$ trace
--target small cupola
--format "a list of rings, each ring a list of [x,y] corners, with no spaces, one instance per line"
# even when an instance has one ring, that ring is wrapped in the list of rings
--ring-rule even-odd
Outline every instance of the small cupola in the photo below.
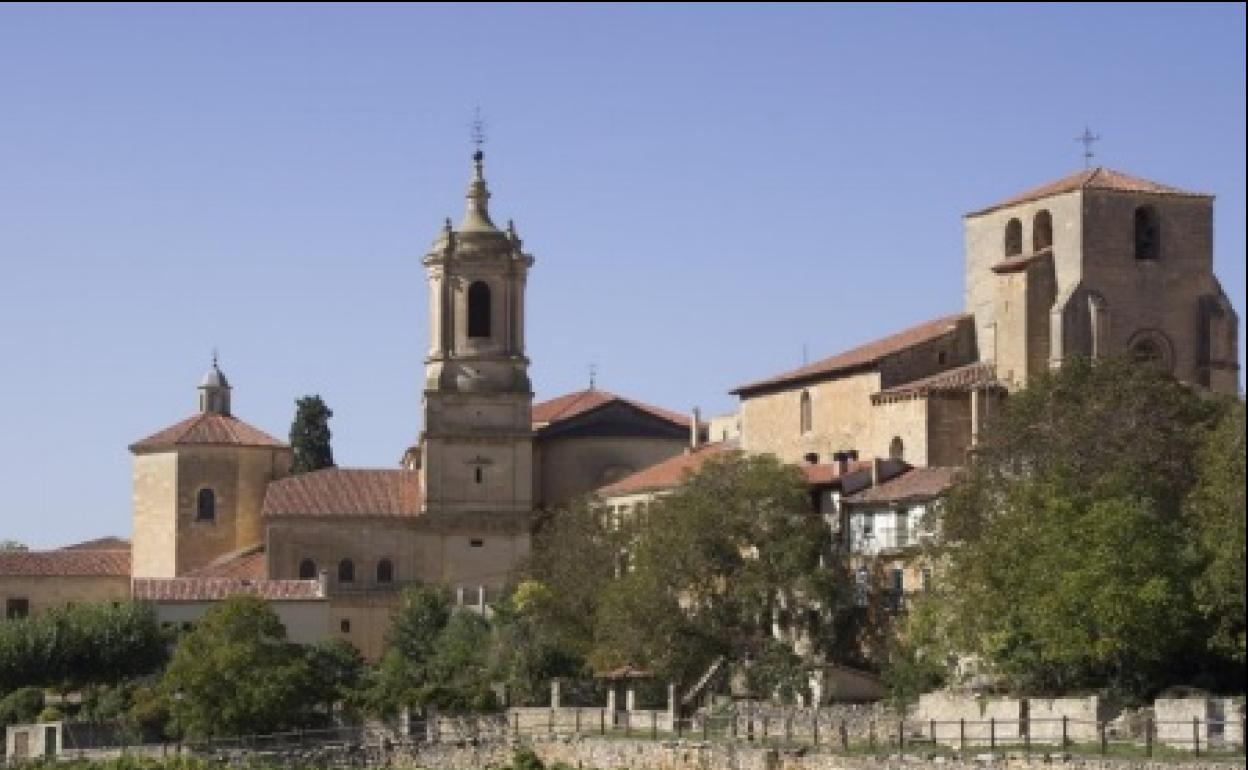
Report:
[[[214,353],[211,369],[204,375],[198,388],[199,392],[199,410],[204,413],[210,413],[230,415],[230,398],[231,388],[226,377],[220,369],[217,357]]]

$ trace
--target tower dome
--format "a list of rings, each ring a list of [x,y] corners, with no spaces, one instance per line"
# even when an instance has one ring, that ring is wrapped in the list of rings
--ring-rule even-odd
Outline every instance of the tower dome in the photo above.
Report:
[[[226,377],[219,367],[217,357],[214,353],[211,369],[202,377],[199,388],[199,408],[201,412],[230,415],[230,397],[231,387]]]

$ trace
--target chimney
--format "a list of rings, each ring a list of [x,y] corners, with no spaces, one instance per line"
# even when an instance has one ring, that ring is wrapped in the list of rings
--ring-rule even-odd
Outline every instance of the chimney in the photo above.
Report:
[[[850,449],[845,452],[848,461],[851,463],[857,462],[859,458],[859,452],[855,449]]]
[[[871,474],[872,486],[878,486],[885,478],[883,467],[884,461],[879,458],[873,458],[871,465]]]
[[[699,448],[701,439],[700,430],[701,423],[700,414],[700,410],[697,406],[692,409],[692,415],[690,429],[690,447],[693,451]]]

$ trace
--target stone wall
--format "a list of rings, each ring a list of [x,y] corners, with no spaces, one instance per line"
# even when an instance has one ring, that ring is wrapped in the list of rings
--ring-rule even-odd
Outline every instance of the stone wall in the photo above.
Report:
[[[876,757],[845,756],[832,753],[784,750],[687,741],[653,742],[649,741],[585,739],[573,740],[534,741],[530,746],[547,766],[560,762],[574,768],[609,770],[622,767],[631,770],[873,770],[932,767],[932,760],[918,755],[887,755]],[[987,767],[1027,770],[1059,766],[1073,770],[1173,770],[1173,763],[1159,760],[1093,759],[1068,759],[1038,755],[1030,759],[1019,756],[944,758],[938,766],[950,770],[982,770]],[[510,765],[515,746],[499,743],[486,745],[447,745],[423,746],[396,762],[397,767],[417,767],[429,770],[482,770]],[[1208,761],[1184,764],[1190,770],[1243,770],[1243,761]]]
[[[1193,697],[1189,698],[1158,698],[1154,704],[1154,714],[1157,743],[1177,748],[1191,749],[1197,739],[1203,747],[1244,746],[1244,703],[1242,699]]]

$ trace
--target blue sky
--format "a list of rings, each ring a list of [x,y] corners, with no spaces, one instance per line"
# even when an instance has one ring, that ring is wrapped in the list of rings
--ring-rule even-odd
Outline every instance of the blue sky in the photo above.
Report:
[[[197,382],[218,347],[239,417],[284,438],[297,396],[320,392],[336,413],[331,425],[339,464],[390,467],[420,430],[420,373],[427,342],[423,256],[444,216],[460,216],[469,169],[468,121],[479,104],[489,124],[486,168],[496,220],[514,219],[536,261],[529,288],[531,374],[540,399],[585,387],[591,361],[603,388],[678,410],[729,411],[733,386],[819,357],[963,306],[961,214],[1082,167],[1076,136],[1087,124],[1100,134],[1098,162],[1165,183],[1216,194],[1215,269],[1241,315],[1245,309],[1245,16],[1243,4],[1054,6],[233,6],[6,6],[0,9],[0,400],[5,419],[0,449],[0,536],[44,547],[130,529],[129,443],[192,413]]]

